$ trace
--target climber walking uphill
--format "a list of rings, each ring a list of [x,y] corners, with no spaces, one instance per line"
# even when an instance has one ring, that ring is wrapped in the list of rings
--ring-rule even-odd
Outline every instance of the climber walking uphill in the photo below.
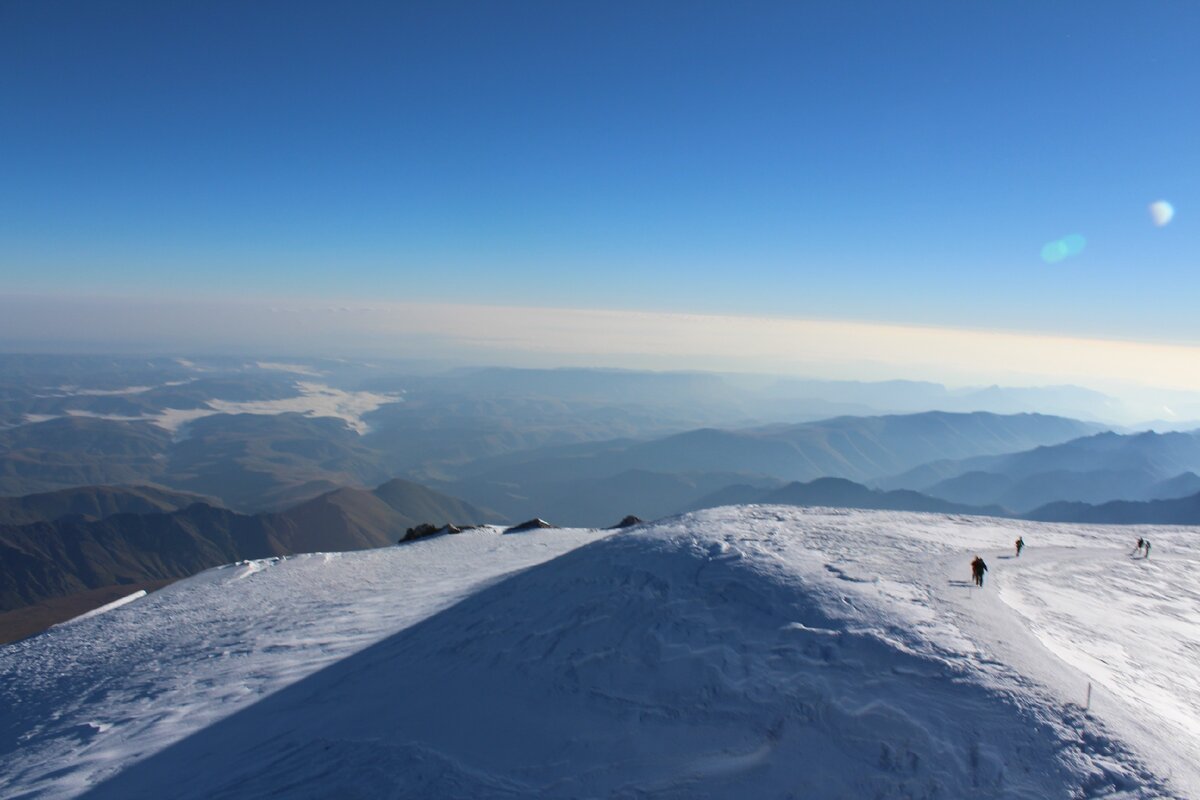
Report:
[[[1017,539],[1015,543],[1016,557],[1020,557],[1021,553],[1025,546],[1023,539],[1023,535]]]
[[[974,583],[981,588],[983,585],[984,574],[988,569],[987,565],[980,556],[976,555],[971,564]]]

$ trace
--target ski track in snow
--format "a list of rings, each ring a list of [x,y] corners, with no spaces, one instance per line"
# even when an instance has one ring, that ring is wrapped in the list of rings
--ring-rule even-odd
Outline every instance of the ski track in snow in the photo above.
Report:
[[[487,529],[371,551],[249,562],[209,571],[103,614],[0,649],[0,797],[501,797],[1182,798],[1200,794],[1200,530],[1036,524],[972,517],[752,506],[710,510],[623,532],[542,530],[507,536]],[[967,564],[979,552],[990,566],[984,590],[971,587]],[[1133,559],[1129,551],[1140,534],[1155,542],[1152,560]],[[1021,559],[1010,558],[1018,534],[1029,544]]]

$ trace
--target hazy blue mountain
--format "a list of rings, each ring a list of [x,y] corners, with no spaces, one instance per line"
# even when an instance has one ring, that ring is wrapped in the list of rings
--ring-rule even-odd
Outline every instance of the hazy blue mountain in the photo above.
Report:
[[[826,381],[807,379],[781,379],[768,387],[768,391],[775,394],[822,398],[827,401],[859,405],[890,413],[911,413],[933,410],[962,413],[980,411],[1002,414],[1041,413],[1096,420],[1120,419],[1128,414],[1121,401],[1097,391],[1070,385],[1035,387],[1007,387],[995,386],[954,389],[936,383],[900,380],[877,382],[843,381]]]
[[[699,429],[645,442],[604,442],[546,454],[523,454],[463,468],[464,477],[514,481],[597,478],[633,469],[663,472],[731,472],[769,476],[784,480],[808,480],[828,476],[867,481],[933,460],[1019,451],[1040,444],[1063,442],[1097,430],[1095,425],[1070,419],[1031,414],[1003,416],[985,413],[960,414],[930,412],[921,414],[872,417],[844,417],[796,425],[780,425],[738,430]]]
[[[723,487],[707,494],[680,508],[680,512],[691,511],[717,507],[756,504],[761,502],[764,496],[775,489],[766,489],[752,484],[740,483]]]
[[[1096,505],[1076,502],[1058,502],[1045,505],[1025,515],[1028,519],[1042,521],[1112,524],[1200,525],[1200,493],[1186,497],[1146,501],[1130,501],[1118,500]]]
[[[591,402],[519,397],[468,397],[436,391],[416,390],[406,393],[405,402],[387,406],[367,416],[371,426],[362,443],[379,454],[390,473],[437,478],[468,463],[549,447],[559,447],[623,438],[659,436],[704,423],[690,417],[682,418],[668,409],[612,405]]]
[[[841,415],[870,416],[917,413],[934,410],[958,413],[981,411],[1000,414],[1041,413],[1095,420],[1128,420],[1130,412],[1121,401],[1099,392],[1076,386],[1009,387],[993,386],[950,389],[938,383],[918,381],[847,381],[697,372],[650,372],[629,370],[488,368],[463,370],[426,377],[421,385],[382,378],[368,385],[383,389],[433,387],[446,391],[495,397],[544,397],[567,401],[586,401],[631,406],[670,408],[698,422],[691,427],[713,426],[732,427],[738,418],[817,420]]]
[[[565,368],[557,369],[529,369],[491,367],[457,370],[435,379],[444,386],[453,386],[464,392],[494,396],[544,397],[567,401],[618,402],[630,404],[675,404],[685,397],[694,398],[702,404],[715,401],[736,401],[741,393],[720,375],[708,372],[658,372],[612,369]]]
[[[1163,433],[1145,432],[1127,435],[1105,432],[1057,445],[1040,447],[1018,453],[933,462],[877,483],[882,488],[909,488],[953,502],[984,505],[995,504],[1023,513],[1055,501],[1098,503],[1116,499],[1142,500],[1187,494],[1198,484],[1194,472],[1200,468],[1200,434],[1175,432]]]
[[[1133,433],[1146,431],[1165,432],[1180,431],[1185,432],[1200,429],[1200,419],[1190,418],[1177,420],[1166,420],[1158,419],[1141,421],[1132,425],[1114,426],[1114,430],[1127,433]]]
[[[1081,387],[1069,385],[1034,387],[1004,387],[994,385],[987,387],[956,392],[949,408],[956,410],[980,409],[1005,414],[1033,412],[1078,417],[1093,420],[1110,420],[1123,418],[1128,413],[1121,401],[1099,392]]]
[[[647,441],[625,440],[569,445],[495,457],[462,466],[458,478],[435,483],[450,493],[518,519],[539,515],[573,525],[602,525],[615,514],[634,514],[647,520],[690,507],[706,495],[740,483],[764,490],[785,481],[838,477],[862,481],[939,456],[1005,452],[1047,442],[1060,442],[1094,430],[1092,425],[1075,420],[1037,415],[956,414],[933,412],[923,414],[861,418],[847,417],[796,425],[780,425],[738,430],[700,429]]]
[[[1134,498],[1146,496],[1159,482],[1156,473],[1146,469],[1096,469],[1087,471],[1055,470],[1017,477],[1001,473],[973,472],[937,483],[923,490],[926,494],[955,502],[984,505],[997,504],[1018,512],[1023,512],[1047,503],[1063,499],[1091,502],[1100,502],[1119,497]]]
[[[974,470],[957,476],[938,481],[924,489],[929,495],[945,499],[952,497],[954,501],[974,505],[986,505],[1005,495],[1014,486],[1015,479],[1003,474]]]
[[[519,483],[514,481],[484,481],[449,484],[446,490],[467,498],[475,504],[493,509],[510,519],[541,517],[563,526],[603,527],[626,515],[634,515],[643,519],[654,519],[676,513],[700,498],[745,477],[732,473],[669,473],[632,469],[601,477],[529,479]],[[780,483],[769,478],[751,479],[759,491],[776,486]]]
[[[1159,482],[1149,488],[1145,495],[1145,500],[1154,500],[1180,498],[1190,496],[1200,492],[1200,476],[1190,470],[1177,476]]]
[[[732,486],[706,496],[690,506],[687,511],[733,504],[768,504],[810,506],[820,506],[943,513],[1006,516],[1004,510],[997,507],[977,507],[949,502],[909,490],[879,491],[848,480],[836,478],[822,478],[806,483],[794,482],[773,490],[758,490],[745,486]]]

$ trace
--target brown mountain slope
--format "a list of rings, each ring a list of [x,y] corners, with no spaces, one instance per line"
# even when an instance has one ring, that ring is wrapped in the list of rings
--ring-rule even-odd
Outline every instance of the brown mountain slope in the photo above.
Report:
[[[396,543],[408,527],[423,522],[475,523],[497,521],[495,515],[415,484],[394,480],[373,491],[340,489],[282,512],[246,515],[200,503],[170,513],[116,514],[96,521],[74,517],[25,525],[0,525],[0,613],[113,585],[132,585],[180,578],[211,567],[241,560],[308,552],[362,549]]]
[[[202,502],[219,507],[219,502],[211,498],[149,485],[133,486],[84,486],[16,497],[0,497],[0,525],[22,525],[45,521],[53,521],[65,516],[76,515],[95,520],[121,513],[150,513],[176,511],[197,502]]]
[[[402,538],[407,528],[423,523],[483,523],[504,521],[495,514],[411,482],[395,479],[372,490],[344,488],[330,492],[279,513],[258,515],[270,521],[290,552],[360,549],[394,544]]]

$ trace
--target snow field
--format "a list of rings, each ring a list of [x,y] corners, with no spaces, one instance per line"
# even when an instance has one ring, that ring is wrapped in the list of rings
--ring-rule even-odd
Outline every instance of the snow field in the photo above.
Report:
[[[503,536],[492,528],[364,553],[309,556],[214,569],[153,595],[0,651],[0,795],[20,797],[479,797],[1114,798],[1200,797],[1196,754],[1200,700],[1199,533],[1190,529],[1091,528],[933,515],[752,506],[709,510],[614,534],[550,529]],[[978,552],[991,566],[984,590],[971,588],[967,563]],[[1154,559],[1143,563],[1128,556],[1138,534],[1154,540]],[[1030,545],[1020,559],[1008,558],[1018,534]]]
[[[594,532],[562,531],[554,538],[504,537],[492,528],[397,547],[351,553],[316,554],[240,563],[206,571],[103,615],[59,626],[40,636],[0,648],[0,797],[74,797],[96,781],[230,714],[453,603],[500,576],[546,560],[595,539]]]

